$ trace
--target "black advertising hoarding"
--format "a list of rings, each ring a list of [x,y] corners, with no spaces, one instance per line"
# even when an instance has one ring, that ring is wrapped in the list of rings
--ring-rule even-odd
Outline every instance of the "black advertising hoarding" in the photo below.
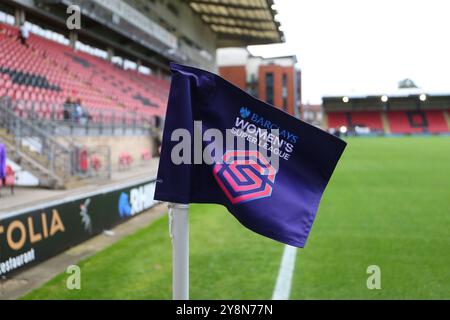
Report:
[[[43,261],[106,230],[111,228],[152,207],[157,203],[153,198],[156,180],[152,179],[112,188],[106,188],[97,192],[93,192],[43,204],[38,207],[34,207],[9,214],[6,218],[0,219],[0,276],[9,275],[24,268]]]

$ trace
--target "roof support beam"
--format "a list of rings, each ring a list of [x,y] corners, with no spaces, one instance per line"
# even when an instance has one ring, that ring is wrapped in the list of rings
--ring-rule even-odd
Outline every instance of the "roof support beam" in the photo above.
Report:
[[[204,12],[199,12],[199,13],[202,17],[202,19],[206,21],[203,16],[207,16],[213,18],[221,18],[232,19],[248,21],[253,22],[269,22],[273,23],[273,20],[270,18],[250,18],[239,16],[232,15],[212,14]]]
[[[265,32],[273,32],[277,33],[277,30],[271,29],[253,28],[238,26],[228,25],[224,24],[220,24],[212,23],[211,26],[215,27],[234,28],[235,28],[246,31]]]
[[[220,2],[213,2],[206,0],[188,0],[189,3],[195,3],[201,5],[206,5],[221,6],[229,8],[240,9],[248,10],[253,9],[261,9],[266,10],[271,8],[269,6],[269,8],[265,6],[255,5],[250,5],[246,6],[242,5],[232,4]]]
[[[268,26],[262,26],[264,27],[256,26],[250,26],[247,24],[241,22],[244,20],[238,20],[240,21],[235,20],[236,24],[224,22],[219,22],[211,21],[210,23],[211,25],[227,27],[236,27],[242,29],[253,29],[261,31],[278,31],[272,26],[274,25]]]
[[[256,39],[260,40],[267,39],[267,37],[262,35],[259,37],[246,34],[229,33],[227,32],[217,31],[217,33],[224,36],[224,38],[247,39],[251,39],[256,40]],[[274,40],[277,38],[275,37],[271,38],[268,38]]]

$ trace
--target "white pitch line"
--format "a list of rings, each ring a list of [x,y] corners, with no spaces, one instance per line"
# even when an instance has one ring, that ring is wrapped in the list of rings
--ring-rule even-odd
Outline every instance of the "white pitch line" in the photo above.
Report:
[[[280,266],[277,280],[273,294],[272,300],[288,300],[290,295],[292,281],[296,258],[297,248],[292,246],[286,245],[284,251],[281,262]]]

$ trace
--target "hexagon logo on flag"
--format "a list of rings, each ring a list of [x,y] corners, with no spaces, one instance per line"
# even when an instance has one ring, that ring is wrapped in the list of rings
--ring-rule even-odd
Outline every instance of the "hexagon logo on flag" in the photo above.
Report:
[[[224,154],[223,159],[223,163],[214,165],[213,170],[214,176],[220,186],[230,201],[234,204],[256,200],[262,198],[271,196],[275,181],[276,170],[259,151],[249,151],[239,150],[237,151],[229,151]]]

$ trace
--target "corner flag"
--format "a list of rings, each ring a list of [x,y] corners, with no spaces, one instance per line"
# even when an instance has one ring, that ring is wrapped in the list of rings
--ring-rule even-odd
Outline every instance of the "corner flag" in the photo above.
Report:
[[[191,67],[171,63],[172,80],[166,117],[155,199],[163,201],[186,204],[191,203],[214,203],[223,205],[247,228],[262,235],[296,247],[304,247],[326,186],[345,147],[345,142],[276,108],[253,97],[215,74]]]

